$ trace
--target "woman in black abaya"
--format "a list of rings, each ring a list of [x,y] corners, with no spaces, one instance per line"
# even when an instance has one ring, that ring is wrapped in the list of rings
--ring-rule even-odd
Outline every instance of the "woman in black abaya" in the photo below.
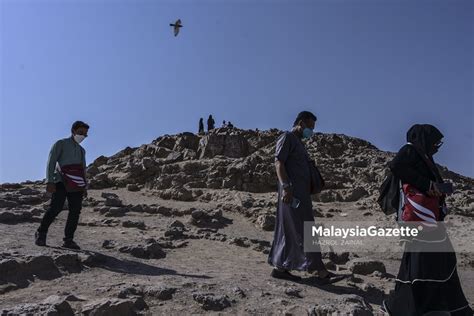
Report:
[[[390,316],[419,316],[431,313],[458,316],[472,316],[473,312],[463,293],[456,269],[456,255],[454,251],[436,252],[422,252],[420,247],[425,247],[419,242],[406,242],[405,249],[396,282],[395,292],[384,302],[384,308]],[[416,124],[407,133],[408,144],[402,147],[390,165],[391,172],[401,180],[402,184],[409,184],[428,196],[440,198],[440,215],[437,221],[443,221],[445,216],[444,197],[436,188],[435,183],[442,183],[443,180],[433,160],[433,156],[438,150],[442,143],[443,134],[433,125],[422,125]],[[452,251],[449,238],[444,238],[441,246]]]

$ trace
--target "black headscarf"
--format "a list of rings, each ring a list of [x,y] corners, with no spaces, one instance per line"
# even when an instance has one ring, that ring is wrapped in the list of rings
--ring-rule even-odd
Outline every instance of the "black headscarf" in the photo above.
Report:
[[[427,156],[422,158],[428,158],[428,161],[425,160],[432,171],[440,181],[441,177],[432,157],[437,151],[436,147],[434,145],[441,141],[444,136],[435,126],[427,124],[416,124],[411,127],[407,133],[407,141],[413,145],[422,156]]]
[[[434,145],[440,141],[444,136],[437,128],[432,125],[426,124],[416,124],[411,127],[407,133],[407,141],[411,143],[419,149],[429,157],[431,157],[435,152],[433,153]]]

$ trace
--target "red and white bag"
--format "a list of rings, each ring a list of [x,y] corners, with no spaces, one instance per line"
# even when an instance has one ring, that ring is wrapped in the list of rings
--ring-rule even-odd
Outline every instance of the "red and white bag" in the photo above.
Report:
[[[440,198],[436,197],[432,197],[428,196],[411,185],[409,184],[404,184],[402,188],[404,197],[404,202],[402,214],[402,220],[409,222],[414,221],[421,222],[425,224],[435,224],[441,220],[441,215]]]
[[[58,168],[63,178],[65,187],[68,192],[80,192],[86,190],[87,185],[84,168],[82,164],[72,164],[70,165],[66,165],[61,167],[60,168],[58,164]]]

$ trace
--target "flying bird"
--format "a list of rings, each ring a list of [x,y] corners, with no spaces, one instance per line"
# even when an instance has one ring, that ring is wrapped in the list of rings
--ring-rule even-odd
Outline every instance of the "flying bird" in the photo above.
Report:
[[[178,19],[174,24],[170,24],[170,26],[174,27],[174,34],[175,38],[177,36],[179,32],[181,27],[183,27],[182,23],[180,19]]]

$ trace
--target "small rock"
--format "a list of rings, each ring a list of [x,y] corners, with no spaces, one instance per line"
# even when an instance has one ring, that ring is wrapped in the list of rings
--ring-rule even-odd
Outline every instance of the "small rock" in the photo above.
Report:
[[[350,257],[350,253],[349,252],[335,253],[331,251],[332,252],[329,252],[328,256],[331,261],[332,262],[336,264],[345,264],[349,261]]]
[[[275,216],[273,215],[265,214],[259,216],[256,221],[257,226],[261,228],[266,231],[272,231],[274,230],[275,222]]]
[[[192,218],[197,219],[199,219],[203,217],[204,216],[204,212],[201,210],[193,210],[191,214]]]
[[[147,229],[146,228],[146,226],[144,222],[142,221],[132,221],[129,220],[122,222],[122,226],[125,227],[137,228],[143,230]]]
[[[150,286],[145,289],[145,294],[151,297],[156,298],[160,300],[168,300],[172,299],[173,294],[177,291],[175,290],[177,289],[165,286]]]
[[[168,226],[173,227],[184,228],[185,226],[181,221],[177,220],[174,221]]]
[[[300,289],[290,287],[285,289],[285,294],[289,296],[298,298],[302,298],[301,294],[300,294],[302,290]]]
[[[198,303],[199,303],[204,310],[219,311],[221,311],[226,308],[231,306],[231,304],[227,296],[223,295],[219,295],[217,296],[213,294],[194,293],[193,295],[193,299]]]
[[[239,287],[234,287],[233,290],[233,292],[242,298],[246,297],[246,295],[244,291]]]
[[[383,263],[380,261],[359,258],[353,260],[349,263],[348,267],[350,271],[356,274],[367,275],[371,274],[375,271],[379,271],[383,273],[386,273],[386,269]]]
[[[105,198],[105,206],[114,207],[120,207],[123,205],[121,200],[120,199],[117,194],[103,192],[101,196],[104,198]]]
[[[104,240],[103,244],[102,242],[102,247],[106,249],[112,249],[116,247],[116,242],[112,240]]]
[[[139,186],[135,184],[128,184],[127,186],[127,190],[132,192],[136,192],[140,190]]]

